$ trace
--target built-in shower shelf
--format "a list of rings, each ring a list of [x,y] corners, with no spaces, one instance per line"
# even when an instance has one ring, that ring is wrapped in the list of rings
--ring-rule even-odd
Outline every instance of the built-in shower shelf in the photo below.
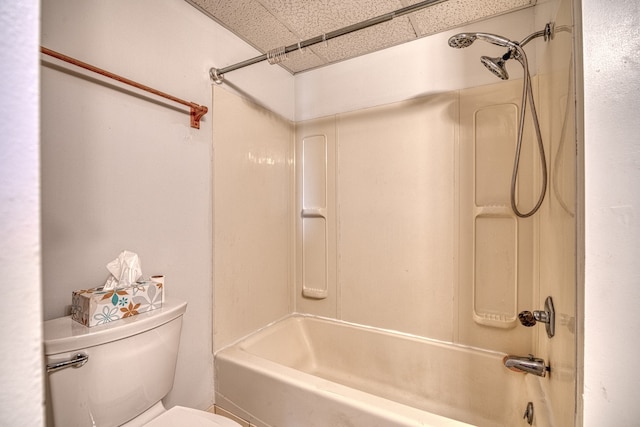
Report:
[[[480,313],[474,312],[473,316],[476,323],[497,328],[508,329],[513,328],[517,326],[517,318],[498,314],[484,313]]]
[[[460,128],[459,161],[460,181],[459,280],[460,308],[459,321],[460,341],[500,351],[530,351],[532,332],[519,327],[518,308],[531,306],[537,272],[533,264],[536,258],[535,221],[517,218],[511,208],[510,189],[515,149],[517,145],[519,112],[518,103],[521,96],[522,82],[513,81],[464,90],[460,96]],[[527,206],[533,198],[534,185],[535,145],[528,139],[523,149],[516,195]],[[529,138],[534,135],[528,131],[524,135]]]
[[[493,206],[475,206],[474,214],[477,218],[477,216],[484,216],[513,217],[513,213],[510,207],[505,205],[495,205]]]
[[[520,283],[520,275],[519,250],[521,243],[520,225],[511,208],[510,204],[508,183],[511,175],[512,155],[514,149],[518,115],[518,108],[511,102],[490,102],[489,104],[476,107],[473,112],[474,122],[472,162],[474,171],[472,183],[472,193],[473,197],[472,210],[473,286],[473,301],[472,310],[474,322],[485,327],[501,329],[511,329],[517,325],[517,312]],[[494,130],[501,129],[500,133]]]
[[[325,135],[313,135],[303,138],[301,146],[301,174],[302,206],[300,212],[301,227],[302,273],[302,296],[313,299],[324,299],[328,297],[329,265],[329,224],[327,212],[328,197],[327,193],[328,183],[328,142]]]
[[[301,213],[301,217],[304,218],[325,218],[325,220],[327,216],[327,212],[325,208],[305,208],[307,209],[302,209]]]

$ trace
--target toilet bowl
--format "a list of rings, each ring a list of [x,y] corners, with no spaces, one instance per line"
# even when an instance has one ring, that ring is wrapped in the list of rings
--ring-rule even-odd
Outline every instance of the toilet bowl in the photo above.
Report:
[[[90,328],[73,321],[70,316],[44,321],[44,344],[47,375],[46,380],[47,389],[46,402],[48,426],[63,427],[109,426],[138,427],[240,427],[236,422],[222,416],[199,410],[178,406],[168,409],[163,406],[162,399],[172,390],[179,346],[182,318],[187,306],[186,302],[168,298],[161,308]]]
[[[175,406],[168,410],[163,406],[162,401],[158,403],[141,415],[137,416],[132,420],[123,424],[119,427],[181,427],[185,426],[192,427],[240,427],[237,423],[225,417],[208,412],[180,406]]]
[[[145,427],[180,427],[184,426],[193,427],[237,427],[240,425],[227,418],[207,412],[179,406],[175,406],[158,417],[145,424]]]

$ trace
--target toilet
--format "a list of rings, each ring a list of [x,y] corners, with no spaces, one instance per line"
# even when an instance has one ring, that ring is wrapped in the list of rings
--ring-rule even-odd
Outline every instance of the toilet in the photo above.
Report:
[[[44,321],[44,344],[47,376],[47,425],[58,427],[116,426],[131,427],[240,427],[237,423],[227,418],[207,412],[179,406],[167,410],[161,402],[173,386],[183,316],[187,306],[186,302],[168,298],[161,308],[116,321],[90,328],[73,321],[70,316]]]

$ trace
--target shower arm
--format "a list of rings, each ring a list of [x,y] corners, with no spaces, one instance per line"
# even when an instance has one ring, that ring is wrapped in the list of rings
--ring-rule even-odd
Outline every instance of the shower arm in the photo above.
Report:
[[[544,37],[545,42],[553,39],[553,36],[555,29],[554,23],[547,23],[544,29],[533,33],[529,35],[519,42],[513,41],[507,45],[508,51],[503,57],[504,61],[512,58],[516,59],[524,65],[522,57],[526,57],[522,48],[531,41],[539,37]],[[481,33],[475,33],[484,36],[492,36],[491,34]],[[493,42],[485,39],[485,41]]]
[[[523,40],[518,43],[521,47],[523,47],[532,40],[539,37],[544,37],[544,41],[549,41],[547,40],[553,39],[554,28],[552,23],[547,23],[544,29],[533,33],[524,38]]]

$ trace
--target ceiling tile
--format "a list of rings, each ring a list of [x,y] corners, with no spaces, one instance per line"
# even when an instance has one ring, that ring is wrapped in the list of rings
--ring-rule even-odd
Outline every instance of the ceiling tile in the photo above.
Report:
[[[296,36],[290,31],[256,0],[237,0],[231,1],[217,0],[189,0],[199,6],[224,26],[264,53],[269,50],[285,43],[290,44],[298,40]]]
[[[356,23],[397,10],[403,6],[399,0],[258,0],[275,16],[284,23],[301,38],[305,39],[323,34]]]
[[[294,73],[318,67],[327,64],[327,61],[319,56],[312,50],[309,48],[305,48],[302,53],[297,51],[288,53],[288,59],[280,64],[291,72]]]
[[[388,22],[340,37],[330,40],[325,44],[318,44],[313,47],[320,55],[326,58],[329,62],[333,62],[343,60],[347,58],[358,56],[415,39],[416,35],[407,17],[401,17]]]
[[[293,45],[301,41],[396,11],[410,5],[418,3],[423,0],[186,0],[220,23],[263,53],[279,47]],[[448,0],[423,10],[399,17],[384,23],[339,37],[306,48],[304,53],[290,51],[288,60],[281,63],[284,68],[294,73],[362,55],[492,16],[533,5],[537,0]]]
[[[536,0],[483,0],[481,3],[476,0],[450,0],[414,13],[412,18],[420,37],[436,33],[465,24],[531,5]],[[411,3],[416,3],[420,0],[411,0]]]

